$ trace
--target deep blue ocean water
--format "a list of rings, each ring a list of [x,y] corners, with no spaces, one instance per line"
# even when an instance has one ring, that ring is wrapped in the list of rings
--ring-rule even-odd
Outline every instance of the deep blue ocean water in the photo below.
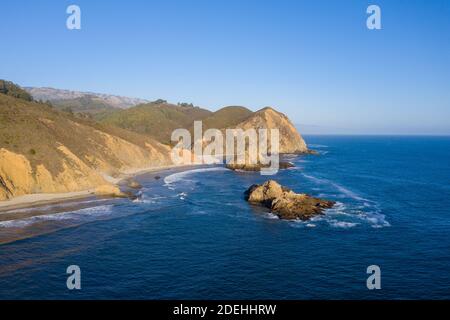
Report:
[[[252,183],[260,183],[268,179],[258,173],[236,173],[219,167],[191,168],[184,172],[168,171],[158,174],[163,177],[156,181],[153,173],[137,177],[144,186],[141,198],[134,201],[127,200],[89,199],[34,209],[42,216],[0,223],[0,240],[19,238],[23,239],[0,245],[0,299],[77,299],[81,298],[134,299],[450,299],[450,137],[381,137],[311,136],[306,138],[311,148],[319,150],[320,156],[288,156],[298,167],[280,172],[273,178],[296,191],[337,201],[337,205],[323,216],[308,222],[291,222],[278,220],[265,209],[248,205],[242,194]],[[66,288],[66,268],[70,265],[80,265],[82,289],[71,291]],[[366,267],[377,264],[381,269],[381,290],[368,290],[366,286]]]

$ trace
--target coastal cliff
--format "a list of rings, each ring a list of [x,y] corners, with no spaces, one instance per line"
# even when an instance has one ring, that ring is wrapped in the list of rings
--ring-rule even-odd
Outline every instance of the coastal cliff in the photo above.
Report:
[[[253,112],[243,107],[227,107],[215,112],[185,104],[171,105],[165,102],[156,102],[118,111],[113,111],[116,115],[100,123],[96,120],[73,112],[63,112],[49,103],[37,102],[23,89],[10,82],[3,81],[0,85],[0,201],[31,194],[76,192],[90,190],[102,195],[108,194],[121,196],[120,190],[115,185],[120,178],[126,175],[145,170],[170,166],[171,162],[168,129],[181,128],[189,128],[196,119],[205,119],[205,128],[214,127],[223,130],[230,128],[251,129],[280,129],[280,153],[304,153],[308,151],[306,143],[286,116],[269,107]],[[150,125],[144,127],[143,120]],[[189,152],[188,159],[193,156]]]
[[[222,108],[217,111],[213,112],[196,107],[184,107],[169,104],[164,101],[160,103],[155,102],[130,108],[113,113],[100,120],[101,123],[109,124],[149,136],[162,143],[170,143],[171,134],[174,129],[181,128],[185,128],[193,132],[193,125],[194,121],[202,121],[203,131],[210,129],[218,129],[223,131],[226,129],[279,129],[280,133],[280,153],[305,153],[309,151],[304,140],[287,116],[270,107],[267,107],[255,112],[240,106],[230,106]]]
[[[170,165],[169,147],[157,142],[150,138],[117,128],[104,127],[92,122],[79,119],[68,114],[56,111],[44,104],[27,101],[0,93],[0,200],[7,200],[18,196],[35,193],[57,193],[79,191],[98,187],[100,191],[108,188],[104,186],[112,186],[112,181],[122,174],[139,169]]]
[[[280,138],[279,153],[305,153],[309,151],[303,138],[288,118],[287,116],[277,111],[270,107],[266,107],[254,113],[247,119],[237,125],[237,127],[245,130],[250,128],[259,129],[278,129],[280,134]]]

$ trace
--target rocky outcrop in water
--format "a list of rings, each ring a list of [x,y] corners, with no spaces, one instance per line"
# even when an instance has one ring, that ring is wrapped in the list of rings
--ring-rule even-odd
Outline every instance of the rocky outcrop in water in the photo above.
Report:
[[[298,194],[287,188],[282,186],[273,180],[270,180],[261,185],[252,185],[245,193],[246,200],[252,203],[259,204],[268,208],[281,219],[293,220],[297,219],[302,220],[308,220],[313,217],[318,215],[323,214],[324,210],[333,207],[334,203],[335,202],[312,197],[306,194]]]

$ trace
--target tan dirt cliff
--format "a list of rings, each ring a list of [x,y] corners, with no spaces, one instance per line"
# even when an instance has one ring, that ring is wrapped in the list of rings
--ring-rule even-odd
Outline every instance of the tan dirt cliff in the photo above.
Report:
[[[85,121],[72,116],[55,111],[49,107],[39,103],[29,102],[4,95],[0,95],[0,200],[5,200],[22,195],[34,193],[54,193],[79,191],[111,184],[108,176],[117,177],[129,170],[161,166],[170,164],[169,147],[161,144],[149,138],[117,128],[102,127],[93,122]]]

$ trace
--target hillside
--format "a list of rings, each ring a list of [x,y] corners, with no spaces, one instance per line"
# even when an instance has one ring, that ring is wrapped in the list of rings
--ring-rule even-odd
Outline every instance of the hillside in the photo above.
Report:
[[[203,119],[203,126],[204,130],[211,128],[218,128],[220,129],[234,127],[248,118],[253,115],[252,111],[244,107],[236,106],[229,106],[221,109],[213,113],[207,117]]]
[[[165,144],[170,144],[170,140],[173,130],[180,128],[190,128],[194,120],[200,120],[205,118],[212,114],[212,112],[198,107],[191,107],[175,105],[163,102],[161,103],[151,103],[141,105],[117,112],[112,113],[100,120],[101,123],[115,126],[134,131],[152,137],[158,141]]]
[[[192,133],[194,120],[202,120],[204,131],[210,128],[222,129],[231,128],[239,128],[246,129],[253,128],[257,129],[262,128],[273,129],[278,128],[280,131],[280,152],[285,153],[300,153],[307,152],[307,147],[305,142],[294,126],[284,114],[278,112],[272,108],[266,108],[253,112],[244,107],[232,106],[226,107],[214,112],[198,108],[188,107],[182,107],[165,103],[159,104],[155,104],[151,103],[134,107],[107,115],[101,122],[105,124],[112,125],[147,135],[165,144],[170,144],[171,133],[174,129],[181,128],[189,129]]]
[[[33,99],[31,95],[20,87],[9,81],[4,80],[0,80],[0,94],[2,94],[10,96],[28,101],[32,101]]]
[[[258,129],[262,128],[271,129],[278,129],[280,134],[279,153],[305,153],[309,151],[303,138],[288,118],[287,116],[269,107],[266,107],[254,113],[253,115],[237,125],[236,127],[245,130],[251,128]]]
[[[0,201],[21,195],[32,193],[47,193],[77,191],[109,184],[105,178],[107,176],[117,176],[129,170],[152,167],[169,164],[168,148],[149,138],[122,129],[103,126],[91,121],[82,120],[65,113],[58,112],[46,105],[0,94]]]

